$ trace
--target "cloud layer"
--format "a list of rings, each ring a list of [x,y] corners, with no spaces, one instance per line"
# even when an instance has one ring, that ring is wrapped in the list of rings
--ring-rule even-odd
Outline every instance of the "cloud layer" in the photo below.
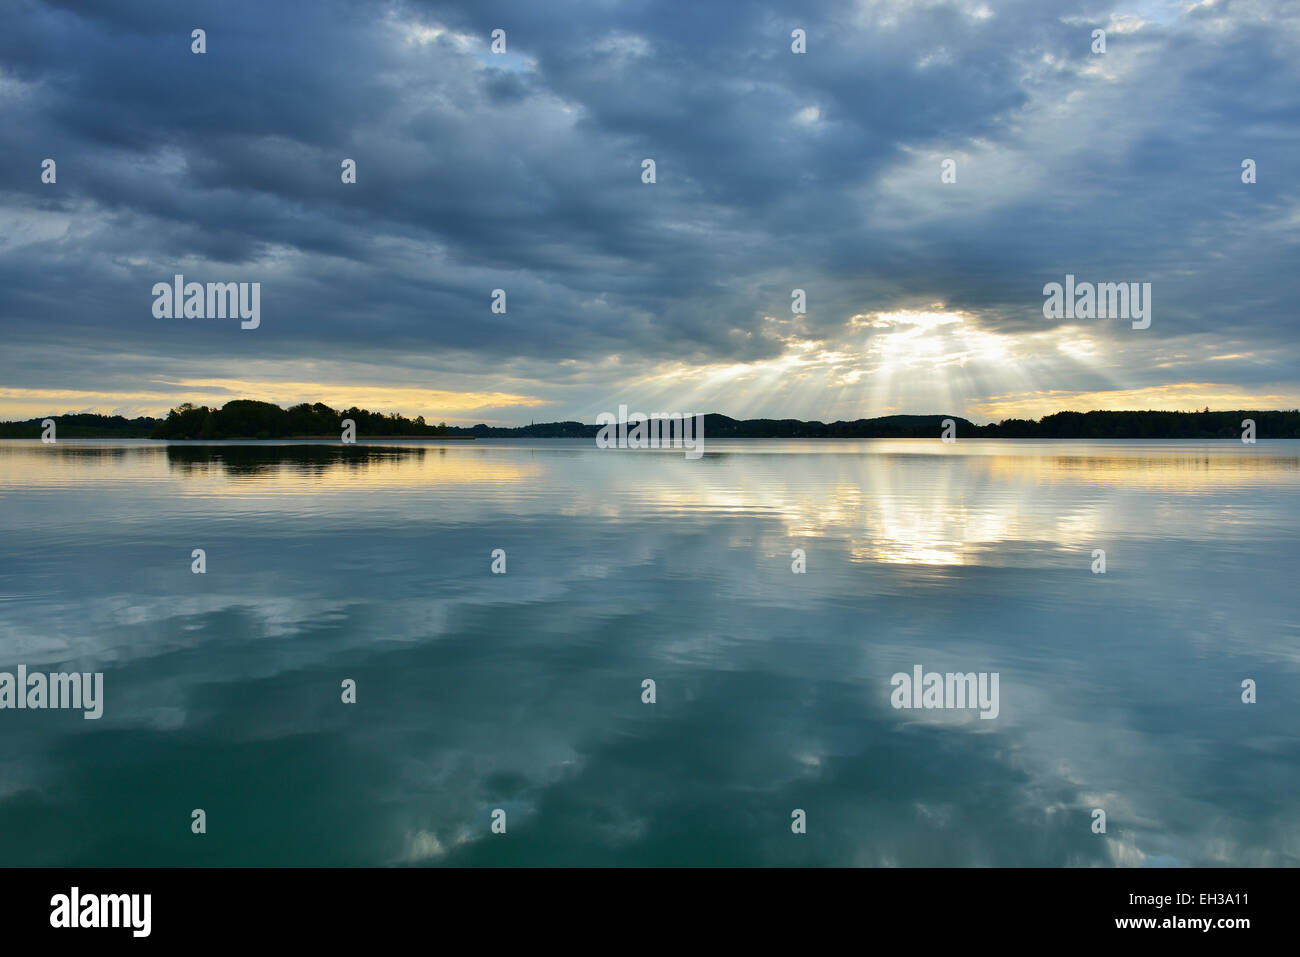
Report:
[[[0,415],[6,418],[80,409],[156,413],[183,399],[354,400],[452,422],[587,419],[617,406],[832,419],[901,412],[952,412],[982,419],[1084,407],[1292,407],[1300,403],[1296,326],[1300,156],[1300,10],[1287,2],[1147,3],[1121,9],[1093,3],[773,3],[723,1],[691,4],[348,3],[121,3],[93,13],[62,3],[21,2],[0,39],[0,120],[9,132],[0,160]],[[1153,324],[1140,332],[1119,321],[1044,319],[1042,286],[1069,273],[1083,280],[1152,282]],[[155,319],[150,288],[180,272],[191,280],[261,282],[262,326],[249,332],[221,320]],[[57,182],[41,183],[42,159],[57,160]],[[343,159],[357,161],[357,183],[340,182]],[[806,290],[807,314],[791,313],[793,289]],[[207,53],[191,53],[192,29],[205,29]],[[506,314],[490,311],[493,289],[507,291]],[[1241,162],[1255,160],[1259,181],[1242,184]],[[491,53],[491,31],[506,30],[506,53]],[[792,30],[806,30],[807,53],[791,52]],[[656,183],[641,182],[643,159],[656,160]],[[943,160],[955,160],[956,183],[940,182]],[[1106,53],[1091,52],[1097,28],[1107,30]]]

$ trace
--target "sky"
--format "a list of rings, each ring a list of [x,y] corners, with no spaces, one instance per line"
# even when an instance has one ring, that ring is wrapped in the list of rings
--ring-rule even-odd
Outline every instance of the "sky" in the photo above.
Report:
[[[679,1],[409,2],[117,0],[103,5],[15,0],[0,31],[0,420],[79,411],[155,416],[184,401],[215,406],[236,398],[353,405],[463,425],[586,420],[625,404],[632,410],[834,420],[902,413],[956,413],[979,422],[1072,409],[1263,409],[1300,407],[1300,1],[1102,2]],[[1046,318],[1044,285],[1076,281],[1150,283],[1150,327],[1114,318]],[[260,321],[156,316],[154,285],[184,281],[259,283]]]

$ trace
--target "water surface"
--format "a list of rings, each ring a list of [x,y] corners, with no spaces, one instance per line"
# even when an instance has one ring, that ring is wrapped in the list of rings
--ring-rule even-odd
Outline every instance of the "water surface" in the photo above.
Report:
[[[1300,861],[1300,638],[1295,599],[1300,556],[1300,442],[844,441],[707,441],[705,456],[596,449],[594,443],[557,440],[314,446],[303,443],[178,444],[65,440],[0,444],[0,670],[103,671],[106,701],[98,722],[71,711],[0,711],[0,865],[1293,865]],[[892,709],[890,675],[925,670],[1000,673],[1000,713]],[[191,834],[193,808],[207,811],[208,833]],[[190,572],[194,548],[206,550],[207,574]],[[807,834],[791,833],[792,810],[806,811]],[[1093,808],[1106,810],[1107,833],[1092,833]],[[343,680],[356,681],[357,704],[341,703]],[[506,811],[507,834],[491,833],[493,810]],[[493,549],[506,551],[506,574],[492,574]],[[1106,550],[1106,574],[1092,573],[1094,548]],[[1257,682],[1258,703],[1241,702],[1246,678]],[[657,702],[641,702],[645,678],[656,681]],[[793,550],[806,554],[806,574],[792,573]]]

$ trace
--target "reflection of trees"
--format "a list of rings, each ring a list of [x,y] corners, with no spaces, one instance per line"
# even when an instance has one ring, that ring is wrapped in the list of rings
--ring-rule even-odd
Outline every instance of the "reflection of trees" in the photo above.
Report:
[[[156,453],[156,448],[146,444],[122,445],[80,445],[60,441],[50,444],[42,444],[36,454],[56,456],[63,459],[117,461],[123,461],[133,458],[145,458]]]
[[[318,445],[265,446],[255,445],[167,445],[166,452],[169,467],[187,474],[205,472],[219,467],[228,475],[261,475],[284,467],[300,474],[319,475],[338,469],[358,470],[385,462],[416,461],[422,460],[427,450],[422,448],[382,447],[347,445],[328,446]]]

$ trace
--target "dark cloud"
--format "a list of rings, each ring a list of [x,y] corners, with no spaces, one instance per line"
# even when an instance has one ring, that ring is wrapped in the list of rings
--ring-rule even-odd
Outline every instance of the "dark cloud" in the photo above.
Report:
[[[1222,2],[1181,12],[1152,3],[1135,18],[1115,18],[1100,4],[1049,3],[478,3],[117,3],[103,9],[25,0],[0,34],[0,119],[9,133],[0,160],[0,319],[7,341],[45,362],[0,359],[5,382],[16,388],[81,388],[89,372],[106,389],[140,356],[139,377],[199,366],[224,375],[248,361],[386,364],[394,382],[412,383],[435,371],[504,379],[557,402],[602,398],[612,386],[664,366],[762,362],[788,353],[791,333],[837,351],[871,348],[853,315],[945,303],[982,331],[1013,336],[1044,332],[1041,286],[1070,272],[1095,281],[1151,281],[1156,317],[1140,341],[1115,339],[1122,326],[1097,328],[1105,349],[1061,388],[1146,387],[1191,380],[1150,360],[1186,336],[1208,381],[1246,386],[1263,380],[1294,396],[1300,157],[1299,13],[1287,3]],[[153,319],[150,287],[180,271],[190,279],[263,283],[263,327],[242,336],[234,327]],[[764,317],[788,318],[793,287],[807,289],[810,315],[781,330]],[[957,158],[958,183],[940,184],[939,161]],[[1109,29],[1106,55],[1089,52],[1094,26]],[[339,183],[342,158],[358,161],[357,185]],[[507,289],[508,314],[489,313],[492,289]],[[58,160],[58,184],[39,182],[40,161]],[[488,52],[490,31],[507,30],[507,55]],[[807,30],[808,54],[789,52],[793,28]],[[207,30],[207,54],[190,53],[192,28]],[[1241,184],[1240,162],[1258,162],[1259,183]],[[658,183],[640,183],[643,158],[656,159]],[[1208,362],[1219,353],[1256,353],[1254,362]],[[711,407],[750,415],[719,391]]]

